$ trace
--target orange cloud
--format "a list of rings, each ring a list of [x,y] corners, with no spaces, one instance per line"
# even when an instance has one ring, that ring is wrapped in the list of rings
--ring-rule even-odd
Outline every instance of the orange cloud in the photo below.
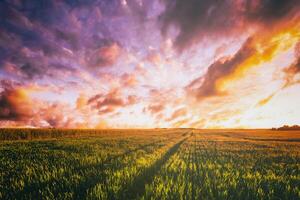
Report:
[[[295,60],[289,67],[285,68],[284,68],[283,72],[285,73],[285,82],[283,86],[275,92],[270,95],[267,97],[261,100],[257,103],[257,106],[262,106],[268,103],[275,95],[277,93],[281,90],[282,90],[292,85],[300,83],[300,80],[295,80],[295,76],[298,74],[300,74],[300,42],[298,42],[295,46]]]
[[[146,58],[146,60],[152,64],[156,65],[160,64],[161,60],[161,58],[159,54],[154,52],[153,52],[149,53],[149,54]]]
[[[50,103],[46,103],[39,105],[38,111],[31,119],[31,124],[34,126],[41,127],[39,126],[50,127],[70,128],[74,128],[78,127],[82,128],[87,127],[89,122],[80,120],[81,117],[79,112],[78,112],[70,107],[66,104],[56,103],[48,104]]]
[[[189,127],[194,128],[203,128],[206,122],[206,120],[204,119],[200,119],[202,120],[198,120],[189,124]]]
[[[123,97],[120,90],[118,89],[112,89],[109,93],[105,94],[98,94],[90,98],[87,102],[88,104],[92,106],[92,108],[97,109],[99,114],[104,114],[113,112],[118,108],[124,107],[127,106],[132,105],[138,102],[138,100],[136,96],[134,95],[129,95],[125,97]]]
[[[221,92],[219,89],[218,82],[219,80],[232,74],[233,74],[236,69],[240,65],[247,59],[252,55],[254,54],[254,49],[252,46],[252,38],[249,38],[244,44],[242,47],[233,57],[229,58],[223,58],[214,63],[210,66],[209,66],[207,71],[205,75],[202,77],[196,79],[188,85],[187,89],[195,93],[197,98],[200,99],[204,97],[206,97],[220,94]]]
[[[7,84],[2,82],[2,86],[5,89],[1,92],[0,97],[0,120],[14,120],[18,121],[27,119],[33,115],[32,108],[33,103],[28,95],[28,90],[27,92],[26,88],[16,86],[8,85]]]
[[[87,104],[88,99],[82,94],[77,98],[76,104],[76,108],[80,110],[80,109],[84,108]]]
[[[164,3],[166,7],[160,18],[162,25],[162,34],[167,35],[169,29],[173,26],[177,28],[179,32],[175,38],[174,46],[180,51],[188,48],[206,39],[216,40],[221,37],[232,36],[236,36],[257,29],[268,27],[269,30],[273,28],[278,29],[277,24],[285,20],[289,21],[294,17],[298,15],[300,4],[299,0],[257,0],[235,1],[201,1],[189,0],[181,1],[165,0]]]
[[[276,56],[292,47],[297,43],[300,38],[299,27],[300,29],[300,23],[296,20],[286,24],[278,25],[278,29],[269,31],[265,30],[264,31],[260,31],[253,36],[253,39],[250,45],[254,49],[254,53],[250,56],[233,71],[230,75],[219,80],[219,90],[226,85],[226,82],[234,80],[244,76],[247,70],[253,67],[258,66],[264,63],[269,62],[275,58]]]
[[[154,103],[156,104],[149,105],[147,108],[148,112],[149,110],[151,114],[155,114],[161,112],[163,110],[164,110],[165,107],[164,104],[158,103]]]
[[[272,94],[265,98],[261,100],[257,103],[257,106],[264,106],[265,105],[274,97],[275,93]]]
[[[173,113],[170,117],[171,118],[166,119],[166,121],[171,121],[179,117],[185,116],[187,113],[187,112],[186,108],[182,108],[178,109],[175,111]]]
[[[137,80],[135,75],[126,73],[122,75],[121,80],[122,86],[127,87],[132,87],[136,85],[137,84]]]
[[[172,126],[178,128],[188,124],[190,120],[188,119],[182,119],[184,120],[180,120],[172,124]]]
[[[300,23],[296,20],[289,23],[278,25],[278,29],[269,31],[265,30],[259,31],[247,40],[236,54],[230,58],[223,58],[212,64],[208,69],[205,75],[194,80],[187,86],[187,90],[193,94],[199,99],[206,97],[225,94],[227,85],[235,80],[245,76],[248,69],[254,67],[255,67],[272,60],[281,53],[289,49],[298,42],[300,38],[299,29]]]
[[[288,86],[299,82],[299,80],[294,80],[295,75],[298,74],[299,74],[300,70],[300,59],[297,60],[299,61],[297,61],[293,64],[284,70],[284,71],[286,74],[286,82],[284,87],[287,87]]]
[[[95,128],[100,129],[102,129],[109,128],[109,126],[106,121],[102,120],[95,126]]]
[[[284,69],[285,77],[285,84],[283,88],[287,87],[289,86],[300,82],[300,80],[295,80],[295,76],[298,74],[300,74],[300,42],[298,42],[295,48],[295,61],[288,67]]]
[[[92,67],[97,67],[97,66],[101,67],[113,65],[116,61],[119,56],[121,51],[119,45],[116,43],[112,43],[103,46],[95,50],[91,55],[88,60],[88,65]]]
[[[47,88],[42,87],[35,85],[27,85],[22,86],[18,84],[6,81],[2,81],[1,84],[2,91],[0,94],[0,124],[4,124],[9,127],[23,126],[40,127],[61,127],[65,128],[88,127],[88,121],[83,122],[83,115],[72,108],[67,104],[45,102],[33,97],[34,92],[47,90]],[[77,102],[78,106],[83,106],[83,101],[79,98]]]

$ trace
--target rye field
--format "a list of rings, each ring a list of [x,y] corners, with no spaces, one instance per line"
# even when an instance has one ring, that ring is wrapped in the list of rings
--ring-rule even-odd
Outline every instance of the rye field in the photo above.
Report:
[[[0,138],[0,199],[128,199],[227,199],[300,199],[300,131],[243,130],[212,130],[178,129],[128,130],[70,130],[48,129],[1,129]]]

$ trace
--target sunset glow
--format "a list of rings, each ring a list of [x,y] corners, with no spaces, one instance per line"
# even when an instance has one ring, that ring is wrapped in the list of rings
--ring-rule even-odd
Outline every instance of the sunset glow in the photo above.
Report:
[[[75,128],[145,128],[168,127],[219,128],[266,128],[300,124],[300,0],[275,1],[269,0],[187,1],[159,0],[102,0],[80,1],[17,1],[0,1],[0,127],[52,127]]]

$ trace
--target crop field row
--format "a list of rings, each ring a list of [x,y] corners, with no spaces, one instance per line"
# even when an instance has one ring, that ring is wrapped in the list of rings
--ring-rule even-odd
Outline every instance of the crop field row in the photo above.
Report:
[[[249,141],[230,141],[214,140],[215,136],[211,137],[206,135],[194,134],[180,148],[177,153],[173,155],[157,174],[152,182],[146,186],[146,191],[141,199],[300,199],[300,148],[299,144],[284,144],[276,142],[267,144]]]
[[[113,138],[100,137],[73,139],[69,138],[60,140],[38,141],[3,142],[0,147],[0,164],[1,172],[0,197],[6,199],[34,199],[44,197],[51,199],[61,198],[62,199],[92,199],[97,197],[101,199],[112,198],[116,198],[122,194],[121,190],[126,188],[139,173],[144,169],[148,167],[166,151],[173,143],[177,141],[177,137],[181,137],[182,133],[162,134],[147,134],[147,137],[133,134],[128,134],[125,136]]]
[[[275,132],[263,130],[252,131],[198,130],[172,129],[174,130],[162,130],[123,132],[110,137],[106,133],[77,137],[52,139],[11,141],[7,140],[0,142],[0,199],[300,199],[300,132]]]

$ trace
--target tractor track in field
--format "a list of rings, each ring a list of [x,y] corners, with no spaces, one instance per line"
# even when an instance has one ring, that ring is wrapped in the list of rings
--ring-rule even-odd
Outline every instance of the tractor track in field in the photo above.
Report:
[[[178,150],[183,143],[190,137],[191,137],[191,134],[187,134],[184,138],[179,141],[169,148],[165,154],[152,165],[143,171],[140,175],[136,177],[132,184],[120,192],[119,199],[138,199],[145,191],[146,184],[151,183],[157,173],[162,167]]]
[[[88,176],[86,180],[80,183],[74,190],[74,199],[85,199],[87,190],[92,187],[99,183],[106,175],[102,172],[106,169],[110,167],[110,163],[114,160],[121,159],[127,156],[140,150],[144,150],[147,148],[157,144],[160,142],[166,141],[164,140],[157,140],[157,141],[142,145],[139,146],[133,149],[123,152],[123,153],[112,156],[109,157],[102,162],[94,164],[90,164],[79,167],[75,167],[72,171],[85,171],[91,169],[97,169],[97,171],[101,173],[97,176],[95,176],[95,174]],[[37,187],[42,189],[47,187],[48,185],[53,184],[57,184],[54,179],[50,179],[50,180],[42,183],[38,183],[29,185],[25,185],[22,191],[15,191],[15,195],[19,197],[20,198],[25,195],[28,193],[24,192],[25,191],[30,191],[34,193]],[[68,176],[68,174],[64,174],[61,176]]]
[[[154,141],[156,142],[149,143],[127,151],[121,154],[115,155],[110,157],[106,159],[102,162],[98,164],[90,165],[85,165],[84,168],[79,168],[79,170],[87,170],[91,168],[93,168],[98,169],[96,170],[101,172],[96,176],[89,176],[85,181],[81,182],[77,188],[75,190],[74,199],[86,199],[86,197],[88,189],[92,188],[98,184],[100,182],[105,179],[106,175],[106,174],[103,173],[105,169],[109,168],[111,165],[112,160],[121,159],[127,156],[140,150],[144,150],[148,147],[150,147],[162,141]]]
[[[74,193],[74,199],[85,199],[87,190],[92,187],[99,183],[105,176],[106,175],[102,172],[106,169],[110,167],[110,162],[117,159],[121,159],[124,157],[140,150],[144,150],[148,147],[152,146],[162,141],[159,140],[158,141],[152,142],[147,144],[141,145],[139,147],[126,151],[123,153],[112,156],[106,159],[102,162],[95,164],[84,165],[84,166],[74,168],[74,171],[80,170],[83,171],[91,169],[91,168],[96,169],[101,172],[100,175],[96,176],[88,176],[86,180],[82,182],[75,188]],[[48,185],[55,182],[55,181],[56,180],[52,179],[48,181],[43,183],[38,183],[39,185],[34,184],[25,186],[23,190],[24,191],[34,191],[35,188],[44,188]],[[16,195],[21,198],[21,197],[26,194],[21,191],[20,192],[16,192]],[[66,174],[62,175],[65,176]]]

